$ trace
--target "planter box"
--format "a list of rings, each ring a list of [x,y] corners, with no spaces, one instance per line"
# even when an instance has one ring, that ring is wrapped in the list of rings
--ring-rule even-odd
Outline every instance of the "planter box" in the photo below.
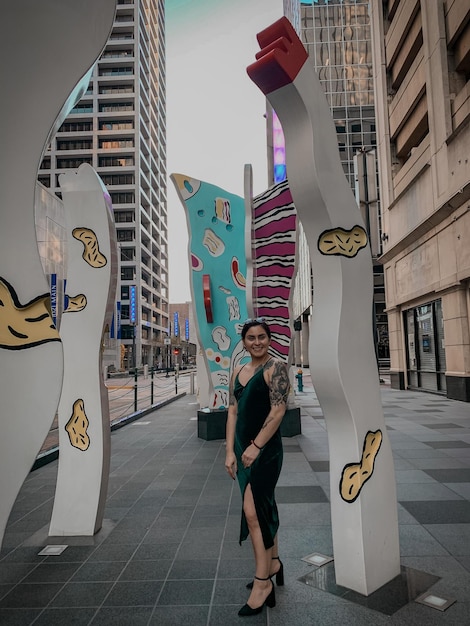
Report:
[[[224,408],[219,410],[213,410],[209,412],[201,411],[197,411],[198,437],[207,441],[221,439],[225,439],[225,435],[226,423],[228,411]],[[281,437],[290,437],[301,434],[301,430],[300,407],[295,407],[286,411],[281,426]]]
[[[225,439],[226,422],[228,413],[227,409],[217,409],[209,412],[201,411],[197,411],[198,437],[208,441],[220,439]]]

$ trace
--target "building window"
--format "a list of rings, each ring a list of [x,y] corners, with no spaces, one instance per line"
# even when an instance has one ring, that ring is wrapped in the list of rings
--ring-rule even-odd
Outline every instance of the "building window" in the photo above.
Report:
[[[118,67],[104,68],[102,66],[99,70],[99,76],[109,76],[128,75],[132,75],[134,72],[132,65],[131,67]]]
[[[99,106],[99,112],[114,112],[131,111],[135,110],[132,102],[124,102],[118,103],[101,103]]]
[[[133,84],[127,85],[115,85],[107,86],[109,85],[99,87],[99,94],[108,94],[129,93],[133,93],[134,89]]]
[[[93,130],[93,124],[91,120],[89,121],[79,121],[73,122],[67,121],[62,124],[58,132],[89,132]]]
[[[126,120],[124,121],[101,121],[99,126],[100,130],[110,131],[115,130],[132,130],[134,127],[132,120]]]
[[[98,164],[99,167],[117,167],[134,166],[135,161],[133,156],[122,157],[114,156],[103,156],[99,157]]]
[[[93,113],[93,104],[88,102],[84,103],[80,102],[71,110],[70,114],[78,114],[89,113]]]
[[[127,267],[121,267],[121,280],[134,280],[135,274],[135,266],[131,266]]]
[[[57,140],[57,150],[91,150],[93,147],[93,143],[92,139],[71,139],[69,140]]]
[[[117,241],[128,241],[126,242],[134,241],[134,231],[132,230],[117,229],[116,233],[117,239]]]
[[[118,204],[135,203],[135,196],[134,192],[111,192],[111,198],[113,204]]]
[[[133,248],[127,248],[121,247],[120,252],[120,257],[121,261],[125,262],[126,261],[134,261],[135,257],[135,249]]]
[[[135,218],[135,216],[134,211],[114,211],[114,216],[116,224],[117,223],[127,223],[134,222]]]
[[[135,179],[134,174],[130,173],[126,174],[102,174],[101,177],[105,185],[130,185],[134,184]]]
[[[77,168],[83,163],[87,163],[91,165],[92,163],[92,157],[84,157],[82,158],[57,158],[56,164],[58,169]]]
[[[128,139],[106,140],[100,139],[99,144],[99,148],[104,149],[120,149],[125,148],[134,147],[134,139]]]

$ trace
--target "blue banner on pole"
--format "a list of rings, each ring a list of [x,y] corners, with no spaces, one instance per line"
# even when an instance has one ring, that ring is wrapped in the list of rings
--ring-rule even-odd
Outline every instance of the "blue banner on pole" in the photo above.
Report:
[[[186,319],[185,322],[185,340],[188,341],[189,341],[189,319]]]
[[[54,325],[58,324],[57,323],[57,274],[54,273],[50,275],[51,277],[50,291],[51,299],[51,309],[52,317]]]
[[[116,323],[117,329],[117,333],[116,337],[117,339],[121,339],[121,302],[117,300],[116,306],[116,310],[117,316],[116,314],[117,321],[117,325]]]
[[[136,322],[136,286],[131,284],[130,289],[130,320],[131,324],[135,324]]]
[[[178,312],[175,312],[174,315],[174,336],[177,337],[179,336],[179,316]]]

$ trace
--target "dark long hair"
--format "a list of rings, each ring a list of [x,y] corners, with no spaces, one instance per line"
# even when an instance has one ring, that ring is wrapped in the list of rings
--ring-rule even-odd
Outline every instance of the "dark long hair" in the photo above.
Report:
[[[252,319],[249,319],[244,322],[241,332],[241,336],[243,340],[244,340],[247,333],[249,329],[255,326],[262,326],[265,331],[269,339],[271,339],[271,333],[270,329],[268,325],[263,318],[256,318]]]

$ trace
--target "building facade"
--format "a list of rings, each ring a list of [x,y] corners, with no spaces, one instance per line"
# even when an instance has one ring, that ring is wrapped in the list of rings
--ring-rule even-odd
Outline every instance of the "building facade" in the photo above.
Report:
[[[169,336],[166,340],[166,348],[164,358],[162,362],[170,367],[178,365],[180,369],[195,366],[198,349],[198,342],[196,336],[192,302],[170,303],[170,325],[171,331]]]
[[[93,71],[87,92],[63,123],[45,154],[39,172],[38,181],[60,197],[59,175],[70,168],[76,168],[84,162],[93,166],[110,192],[113,205],[120,259],[120,281],[117,292],[116,318],[123,350],[122,366],[126,369],[135,365],[155,365],[162,353],[169,326],[167,202],[166,193],[166,137],[164,0],[118,0],[113,28],[106,46]]]
[[[371,8],[379,165],[380,175],[383,252],[381,259],[385,272],[386,297],[389,326],[392,386],[438,392],[455,399],[470,401],[470,198],[470,6],[467,0],[371,0]]]

